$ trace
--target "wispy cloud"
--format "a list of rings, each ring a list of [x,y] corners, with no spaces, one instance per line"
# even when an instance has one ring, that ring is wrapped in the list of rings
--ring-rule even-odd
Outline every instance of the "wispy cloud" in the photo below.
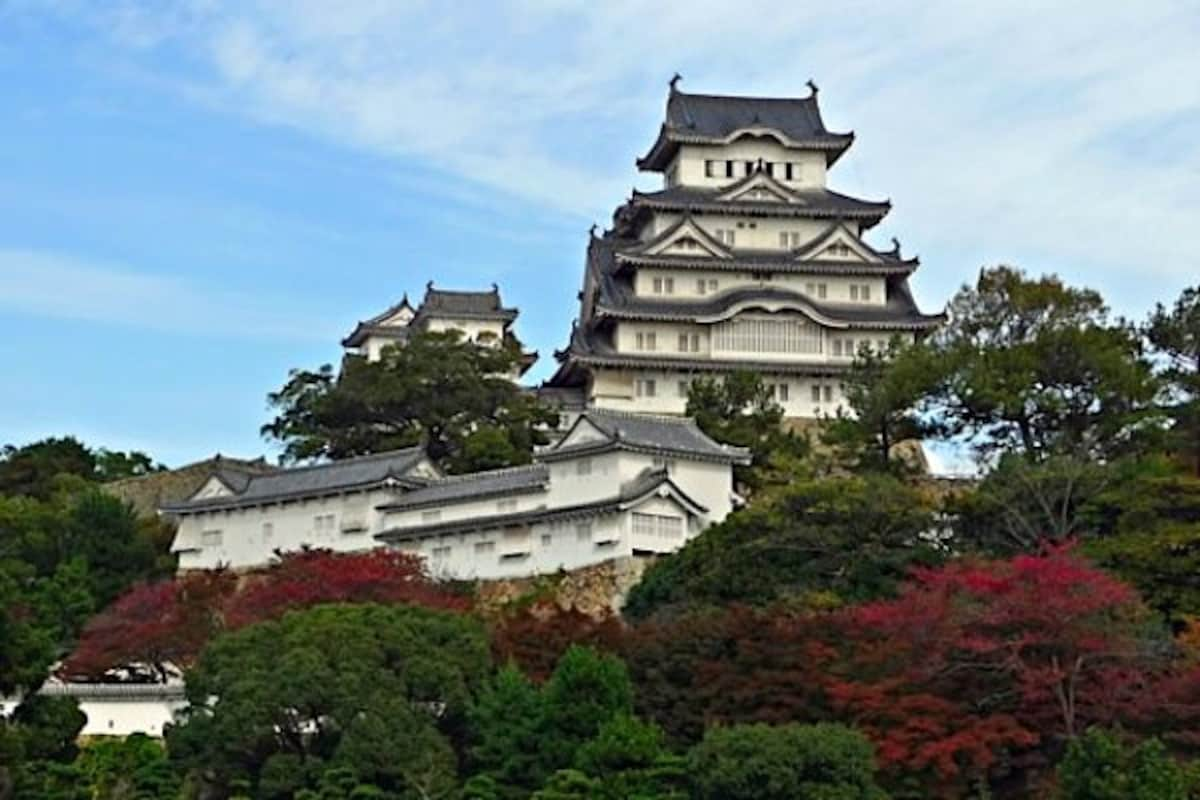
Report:
[[[58,253],[0,248],[0,309],[8,312],[58,319],[114,324],[168,333],[246,340],[329,341],[335,332],[312,325],[307,314],[279,302],[259,301],[253,296],[216,289],[175,278],[107,264],[99,264]]]
[[[522,198],[569,215],[602,219],[628,189],[630,160],[650,141],[660,116],[667,75],[679,68],[689,90],[796,94],[810,75],[822,82],[828,122],[861,132],[860,144],[833,177],[845,188],[871,195],[896,194],[895,232],[954,263],[935,278],[961,280],[964,259],[990,260],[1020,255],[1087,276],[1095,268],[1121,279],[1131,270],[1152,279],[1176,282],[1193,278],[1200,241],[1200,194],[1194,190],[1200,175],[1200,17],[1185,3],[1070,0],[1040,7],[998,2],[846,2],[837,7],[747,0],[733,8],[723,0],[670,0],[650,6],[630,0],[603,3],[533,0],[456,7],[433,3],[342,0],[335,10],[320,0],[222,2],[195,0],[149,6],[125,1],[96,6],[59,1],[65,12],[90,19],[139,59],[161,51],[186,54],[175,78],[205,101],[268,123],[290,126],[346,145],[425,164],[465,182]]]

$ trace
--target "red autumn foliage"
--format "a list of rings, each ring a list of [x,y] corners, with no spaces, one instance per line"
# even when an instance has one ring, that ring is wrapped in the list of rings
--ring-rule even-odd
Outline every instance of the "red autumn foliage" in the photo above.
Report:
[[[278,564],[247,578],[245,585],[228,603],[225,612],[225,624],[231,629],[279,617],[288,610],[324,603],[344,602],[418,605],[439,610],[466,611],[472,606],[469,598],[446,590],[430,580],[420,556],[384,549],[357,553],[336,554],[326,550],[305,550],[284,555]]]
[[[136,679],[166,682],[170,666],[185,668],[193,662],[209,639],[221,627],[221,608],[236,587],[236,578],[225,569],[187,574],[174,581],[135,585],[104,611],[89,621],[73,654],[64,663],[58,672],[65,677],[99,679],[116,670],[126,670]]]
[[[529,677],[536,682],[543,682],[550,676],[562,655],[573,645],[582,645],[606,652],[614,653],[619,651],[623,634],[622,624],[615,616],[608,615],[597,618],[574,608],[564,609],[550,603],[535,603],[498,621],[493,627],[491,636],[493,653],[497,664],[513,662]]]
[[[874,738],[882,765],[911,773],[933,773],[944,787],[956,777],[969,782],[999,766],[1008,771],[1047,765],[1068,738],[1095,724],[1111,724],[1128,704],[1146,666],[1137,634],[1145,611],[1133,590],[1064,549],[1042,556],[1021,556],[1008,561],[959,561],[934,570],[918,570],[896,600],[867,605],[852,611],[849,628],[854,638],[842,678],[829,685],[834,706]]]
[[[342,554],[321,550],[308,550],[284,555],[277,564],[240,580],[227,570],[188,573],[173,581],[135,586],[87,624],[76,649],[60,670],[60,675],[97,679],[123,671],[136,680],[166,680],[169,664],[182,669],[190,665],[211,638],[221,631],[276,618],[289,610],[323,603],[348,602],[419,605],[442,610],[464,611],[470,608],[470,599],[447,591],[429,579],[418,556],[384,550]]]
[[[842,634],[837,616],[826,614],[795,613],[785,609],[760,609],[733,607],[720,611],[700,611],[664,621],[647,622],[628,632],[623,653],[636,689],[637,712],[659,724],[674,742],[684,745],[698,741],[706,728],[714,724],[812,722],[831,718],[823,689]]]

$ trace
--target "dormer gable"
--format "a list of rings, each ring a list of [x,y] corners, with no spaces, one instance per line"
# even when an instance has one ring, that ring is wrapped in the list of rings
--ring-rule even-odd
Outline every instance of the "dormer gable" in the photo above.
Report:
[[[555,446],[555,448],[594,443],[611,441],[611,436],[601,429],[585,416],[580,416],[576,422]]]
[[[717,196],[718,200],[726,202],[740,202],[805,204],[802,197],[767,173],[760,166],[754,173],[728,187]]]
[[[836,261],[856,263],[881,263],[884,259],[880,254],[868,246],[845,225],[837,222],[819,236],[794,251],[795,260],[810,261]]]
[[[732,258],[732,251],[725,245],[703,229],[689,216],[685,216],[678,222],[653,239],[637,248],[636,252],[648,255],[695,255],[702,254],[716,258]]]
[[[233,496],[238,493],[218,474],[212,474],[187,500],[200,500],[227,497]]]

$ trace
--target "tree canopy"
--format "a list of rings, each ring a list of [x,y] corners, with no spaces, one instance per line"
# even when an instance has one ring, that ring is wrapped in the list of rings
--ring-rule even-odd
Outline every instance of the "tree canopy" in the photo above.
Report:
[[[546,444],[545,427],[557,423],[557,414],[520,389],[509,377],[520,360],[520,349],[508,343],[494,348],[464,341],[457,331],[417,334],[402,345],[386,347],[376,362],[357,355],[346,356],[337,374],[329,364],[315,370],[292,370],[286,384],[267,398],[278,415],[262,428],[263,435],[284,445],[283,456],[290,461],[321,458],[339,459],[424,443],[431,458],[449,472],[464,472],[528,463],[534,445]]]

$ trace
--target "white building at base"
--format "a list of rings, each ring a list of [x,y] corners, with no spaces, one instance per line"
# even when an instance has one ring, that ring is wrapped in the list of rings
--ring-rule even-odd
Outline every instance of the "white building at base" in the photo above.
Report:
[[[179,556],[179,570],[218,568],[250,569],[267,565],[280,553],[309,547],[354,552],[387,545],[423,555],[435,577],[482,579],[528,576],[591,565],[620,556],[674,552],[710,524],[722,520],[734,506],[732,465],[749,462],[749,452],[712,441],[689,419],[595,410],[584,412],[555,444],[537,452],[531,465],[443,478],[418,447],[262,475],[247,475],[227,470],[216,473],[188,500],[161,509],[178,519],[179,527],[172,549]]]
[[[406,551],[424,556],[434,576],[464,579],[520,577],[578,568],[618,557],[673,553],[711,524],[723,520],[734,506],[732,464],[749,462],[749,452],[716,443],[701,432],[691,420],[594,410],[582,414],[559,441],[538,453],[534,465],[443,479],[381,507],[384,528],[375,538]]]
[[[71,697],[77,700],[79,710],[87,717],[79,737],[111,736],[124,737],[138,732],[156,738],[161,737],[165,725],[174,721],[176,713],[187,705],[183,682],[178,680],[166,684],[128,683],[67,683],[51,679],[37,693],[44,696]],[[10,715],[19,703],[19,698],[0,698],[0,716]]]

